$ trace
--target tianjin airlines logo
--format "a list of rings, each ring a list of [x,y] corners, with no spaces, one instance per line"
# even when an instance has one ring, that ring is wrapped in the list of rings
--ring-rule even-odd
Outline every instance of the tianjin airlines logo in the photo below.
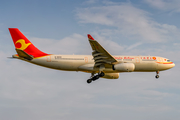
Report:
[[[21,45],[21,47],[16,49],[26,50],[25,49],[32,43],[28,43],[26,44],[24,39],[19,39],[18,42],[17,40],[15,44],[20,43]]]

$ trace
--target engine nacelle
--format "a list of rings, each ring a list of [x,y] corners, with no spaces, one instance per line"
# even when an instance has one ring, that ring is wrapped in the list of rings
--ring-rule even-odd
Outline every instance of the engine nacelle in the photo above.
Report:
[[[113,70],[116,70],[120,72],[130,72],[134,71],[135,67],[136,66],[132,63],[119,63],[121,64],[117,64],[113,65]]]
[[[112,79],[118,79],[119,77],[119,73],[105,73],[105,75],[101,78]]]

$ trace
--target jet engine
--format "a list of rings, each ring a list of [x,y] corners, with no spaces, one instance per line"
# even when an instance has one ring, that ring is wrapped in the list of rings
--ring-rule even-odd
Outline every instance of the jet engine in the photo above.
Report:
[[[119,77],[119,73],[105,73],[105,75],[101,78],[112,79],[118,79]]]
[[[132,63],[119,63],[121,64],[117,64],[113,65],[113,70],[115,70],[121,72],[130,72],[134,71],[135,67],[136,66]]]

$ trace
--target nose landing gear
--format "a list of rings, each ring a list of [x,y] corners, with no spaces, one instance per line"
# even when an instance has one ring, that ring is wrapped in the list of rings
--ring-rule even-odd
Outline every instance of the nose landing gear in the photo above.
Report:
[[[159,75],[159,71],[156,71],[156,75],[155,78],[158,79],[159,77],[158,73]]]
[[[103,77],[105,75],[104,72],[103,72],[99,73],[99,74],[94,76],[94,74],[93,72],[91,78],[87,80],[88,85],[90,82],[91,84],[91,82],[96,80],[100,78],[98,77]]]

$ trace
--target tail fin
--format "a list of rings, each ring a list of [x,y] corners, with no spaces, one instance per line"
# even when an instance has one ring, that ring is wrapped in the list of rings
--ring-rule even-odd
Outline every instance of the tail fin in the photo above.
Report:
[[[40,57],[48,55],[48,54],[45,53],[36,48],[24,35],[20,32],[18,28],[9,28],[10,33],[12,38],[17,52],[20,57],[20,52],[17,51],[22,51],[21,53],[23,52],[28,55],[33,56],[33,58]]]

